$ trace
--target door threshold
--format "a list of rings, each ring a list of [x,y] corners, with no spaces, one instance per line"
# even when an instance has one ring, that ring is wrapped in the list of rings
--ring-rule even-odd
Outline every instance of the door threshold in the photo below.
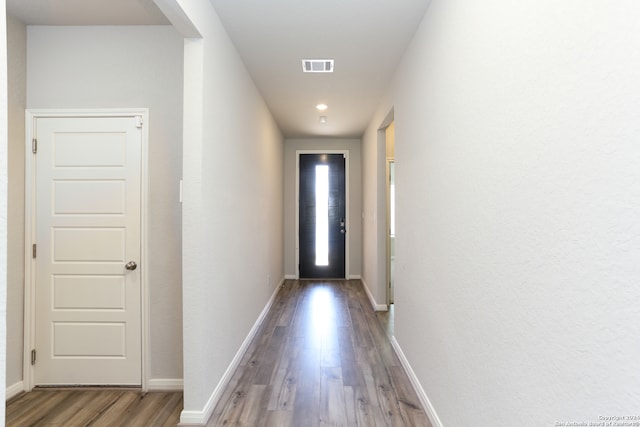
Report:
[[[76,390],[99,391],[107,391],[111,390],[124,391],[142,391],[142,386],[120,385],[83,385],[79,384],[77,385],[39,385],[34,387],[33,390],[44,391]]]

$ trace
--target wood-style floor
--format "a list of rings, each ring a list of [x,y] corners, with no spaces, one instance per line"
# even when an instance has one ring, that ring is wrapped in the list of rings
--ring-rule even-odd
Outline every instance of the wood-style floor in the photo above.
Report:
[[[44,389],[23,394],[8,402],[6,409],[6,427],[17,426],[23,427],[32,426],[63,427],[82,426],[133,426],[174,427],[178,422],[183,405],[181,392],[155,392],[143,394],[139,391],[124,390],[84,389],[55,390]]]
[[[287,280],[281,289],[255,340],[250,346],[217,406],[208,426],[228,426],[232,425],[285,427],[330,426],[431,426],[415,392],[392,347],[387,334],[372,308],[360,280],[338,281],[301,281]]]
[[[208,426],[272,426],[276,427],[339,426],[409,426],[432,427],[389,341],[389,314],[375,313],[372,309],[360,281],[303,281],[287,280],[279,291],[274,303],[217,405]],[[144,395],[137,391],[115,390],[39,390],[11,399],[6,408],[6,426],[176,426],[183,406],[182,393],[148,393]]]

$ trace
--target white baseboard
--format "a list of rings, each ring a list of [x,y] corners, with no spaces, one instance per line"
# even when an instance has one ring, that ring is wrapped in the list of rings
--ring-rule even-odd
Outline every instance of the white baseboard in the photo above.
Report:
[[[8,400],[16,396],[25,391],[24,385],[24,381],[19,381],[8,387],[7,386],[5,394],[6,400]]]
[[[213,411],[225,388],[229,383],[233,374],[239,365],[252,340],[254,339],[264,319],[272,306],[276,296],[286,277],[286,275],[276,287],[270,298],[251,329],[217,385],[207,401],[203,409],[199,411],[189,410],[183,410],[180,417],[180,425],[206,425],[213,412]]]
[[[433,427],[444,427],[427,395],[414,372],[395,337],[391,336],[391,342],[392,346],[408,376],[428,417],[433,425]]]
[[[285,278],[287,280],[293,280],[297,279],[296,275],[294,274],[292,275],[285,275],[284,279]]]
[[[376,311],[388,311],[388,305],[386,304],[378,304],[370,291],[369,287],[366,282],[363,278],[360,278],[364,286],[365,291],[372,306],[375,312]]]
[[[183,391],[183,379],[148,379],[148,391]]]
[[[349,275],[348,279],[356,280],[360,279],[361,281],[362,277],[361,275]]]
[[[208,420],[211,416],[215,407],[216,402],[221,396],[221,392],[224,387],[220,387],[220,382],[209,398],[202,411],[186,410],[181,411],[179,426],[187,425],[192,426],[205,426]],[[228,381],[226,372],[222,379]]]

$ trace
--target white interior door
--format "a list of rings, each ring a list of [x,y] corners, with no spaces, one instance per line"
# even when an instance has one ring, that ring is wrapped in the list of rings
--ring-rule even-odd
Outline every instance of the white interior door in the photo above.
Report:
[[[135,117],[39,117],[34,120],[38,151],[35,157],[35,244],[35,330],[36,356],[34,385],[141,385],[141,284],[140,267],[135,268],[128,262],[139,263],[141,252],[141,169],[142,132],[140,120]]]

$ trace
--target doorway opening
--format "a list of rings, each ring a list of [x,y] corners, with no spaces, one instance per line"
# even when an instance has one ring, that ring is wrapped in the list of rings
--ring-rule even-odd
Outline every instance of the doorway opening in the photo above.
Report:
[[[396,234],[395,227],[396,210],[395,195],[395,125],[393,120],[385,130],[386,172],[386,206],[387,210],[386,221],[386,251],[387,275],[386,279],[387,289],[387,300],[391,317],[392,318],[394,307],[395,273],[395,238]]]
[[[146,166],[148,139],[146,128],[148,109],[128,109],[124,110],[28,110],[27,121],[26,201],[25,256],[25,293],[24,388],[29,391],[35,386],[114,386],[147,387],[146,344],[148,340],[148,310],[145,257],[147,177]]]

